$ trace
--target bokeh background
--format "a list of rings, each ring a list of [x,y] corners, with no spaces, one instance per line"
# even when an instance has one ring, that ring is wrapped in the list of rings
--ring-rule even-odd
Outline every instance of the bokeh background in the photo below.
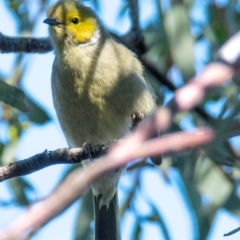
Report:
[[[179,113],[174,117],[169,132],[192,129],[199,125],[213,127],[217,133],[217,139],[208,146],[165,156],[163,163],[159,168],[148,164],[144,167],[127,171],[119,185],[119,197],[123,240],[143,239],[162,240],[203,240],[240,239],[240,232],[225,239],[222,235],[240,225],[240,170],[240,159],[239,124],[239,79],[237,75],[223,86],[210,92],[201,104],[202,114],[196,111]],[[139,0],[140,22],[147,49],[145,55],[170,83],[177,88],[183,86],[189,79],[202,70],[205,65],[216,58],[219,47],[240,28],[240,0]],[[11,162],[30,157],[47,149],[52,150],[67,146],[56,117],[52,103],[50,82],[51,70],[54,54],[52,52],[45,54],[18,54],[14,53],[0,54],[0,80],[22,89],[26,95],[28,108],[32,111],[24,113],[0,101],[0,164],[5,165]],[[75,168],[80,165],[68,166],[59,165],[46,168],[30,175],[0,183],[0,228],[4,228],[21,215],[30,204],[49,195],[58,184]],[[43,24],[48,6],[55,1],[49,0],[0,0],[0,33],[10,36],[46,37],[48,33],[47,25]],[[63,213],[37,232],[32,238],[36,240],[49,239],[63,240],[68,239],[92,239],[93,223],[93,215],[91,195],[87,194],[84,198],[79,200]],[[89,0],[84,3],[94,8],[102,20],[107,29],[119,36],[126,34],[131,28],[131,22],[127,0]],[[158,105],[166,104],[174,94],[167,84],[156,78],[146,69],[147,77],[155,89]],[[2,91],[0,83],[0,94],[4,95]]]

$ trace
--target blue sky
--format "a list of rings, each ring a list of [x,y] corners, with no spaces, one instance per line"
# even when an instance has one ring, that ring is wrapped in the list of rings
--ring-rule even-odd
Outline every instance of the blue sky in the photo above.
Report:
[[[23,89],[44,107],[53,120],[43,126],[32,124],[30,128],[23,134],[19,145],[16,154],[17,159],[23,159],[40,152],[46,149],[51,150],[67,146],[66,142],[62,133],[55,114],[52,102],[50,83],[51,69],[54,56],[52,52],[47,54],[37,54],[27,55],[25,59],[29,60],[22,84]],[[158,170],[148,169],[142,173],[141,179],[142,183],[141,189],[144,193],[144,198],[138,191],[136,201],[138,202],[137,207],[139,214],[147,214],[150,210],[146,203],[146,199],[154,203],[158,206],[158,211],[163,215],[170,232],[171,240],[188,239],[196,239],[196,226],[195,219],[186,203],[187,199],[179,185],[182,185],[178,170],[171,169],[167,172],[170,182],[167,182]],[[79,203],[75,203],[68,210],[44,227],[33,239],[39,240],[52,238],[60,240],[73,239],[72,234],[74,227],[74,221],[78,212]],[[36,193],[34,196],[36,199],[44,197],[51,193],[66,167],[60,166],[53,166],[27,176],[25,178],[32,182],[36,189]],[[102,0],[101,8],[99,10],[99,15],[108,28],[115,31],[123,33],[127,31],[130,26],[130,22],[127,16],[121,19],[117,19],[117,10],[123,1],[119,0],[112,1],[106,0]],[[240,225],[240,219],[221,209],[214,221],[213,228],[207,240],[221,240],[223,234]],[[4,9],[4,1],[0,1],[0,30],[3,34],[15,36],[17,33],[17,27],[12,15]],[[0,219],[0,228],[6,226],[24,211],[24,209],[15,207],[9,207],[5,208],[0,208],[0,216],[5,216]],[[141,23],[147,23],[156,13],[155,0],[142,1],[140,5],[141,15]],[[144,229],[141,239],[145,239],[158,240],[163,239],[161,229],[156,225],[151,225],[147,224]],[[14,54],[2,54],[0,57],[0,72],[6,75],[10,73],[13,66]],[[123,225],[123,240],[128,239],[135,220],[132,213],[128,212],[124,218]],[[48,36],[47,25],[42,23],[45,17],[44,13],[38,20],[33,32],[33,36],[40,37]],[[6,183],[0,183],[0,199],[11,199],[11,195]],[[131,185],[131,178],[124,176],[121,181],[120,186],[120,204],[125,197],[124,191],[121,191],[121,187]],[[4,138],[4,124],[0,123],[0,138]],[[33,10],[38,8],[38,0],[32,0]],[[239,239],[239,234],[228,238],[230,240]],[[203,44],[198,47],[203,48]]]

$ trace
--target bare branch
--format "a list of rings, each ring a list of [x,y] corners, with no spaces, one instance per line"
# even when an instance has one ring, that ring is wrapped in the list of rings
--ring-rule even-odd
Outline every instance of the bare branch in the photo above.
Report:
[[[130,13],[132,24],[132,31],[134,31],[138,36],[139,32],[141,35],[140,31],[139,22],[139,13],[138,0],[128,0],[129,7],[130,9]]]
[[[21,52],[22,53],[46,53],[53,50],[51,43],[49,38],[38,38],[18,37],[12,37],[6,36],[0,33],[0,52],[3,53]]]
[[[52,165],[59,164],[70,164],[79,163],[84,160],[88,159],[88,156],[82,148],[63,148],[53,151],[49,151],[45,150],[45,151],[39,154],[33,156],[27,159],[12,163],[6,166],[0,168],[0,182],[4,181],[8,179],[21,176],[30,174]],[[116,140],[107,144],[95,146],[91,154],[95,157],[99,157],[106,153],[109,148],[115,144],[116,144],[121,140]]]
[[[144,38],[144,37],[140,28],[139,21],[139,11],[138,0],[128,0],[128,3],[130,11],[130,16],[132,24],[131,30],[123,37],[121,38],[127,45],[131,45],[131,49],[138,54],[144,54],[146,51],[147,50],[145,45]]]

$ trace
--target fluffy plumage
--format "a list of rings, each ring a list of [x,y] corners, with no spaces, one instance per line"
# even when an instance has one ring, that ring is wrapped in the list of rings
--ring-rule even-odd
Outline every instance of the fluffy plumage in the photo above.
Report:
[[[48,18],[44,21],[50,25],[50,36],[56,53],[52,71],[52,91],[54,106],[62,129],[68,142],[71,147],[80,147],[85,142],[89,142],[94,145],[107,143],[117,138],[122,137],[128,133],[132,123],[131,115],[137,111],[143,112],[145,116],[150,115],[155,109],[155,103],[153,95],[145,79],[142,67],[135,55],[124,46],[114,40],[104,28],[95,13],[89,8],[82,5],[75,1],[60,1],[52,6],[48,12]],[[94,194],[98,200],[99,209],[105,206],[108,210],[109,205],[116,194],[117,186],[122,170],[117,171],[113,171],[101,177],[92,184],[92,189]]]

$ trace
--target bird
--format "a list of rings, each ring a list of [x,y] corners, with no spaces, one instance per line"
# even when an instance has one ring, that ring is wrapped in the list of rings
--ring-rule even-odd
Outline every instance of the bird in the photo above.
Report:
[[[156,109],[155,96],[152,89],[145,76],[144,70],[142,65],[134,53],[112,37],[110,33],[106,30],[100,19],[92,9],[75,0],[60,0],[52,5],[48,10],[47,17],[43,22],[49,25],[49,33],[51,42],[54,48],[55,57],[52,68],[51,83],[53,103],[61,128],[70,147],[79,147],[87,143],[93,145],[104,144],[129,134],[132,124],[132,116],[137,113],[141,113],[146,117],[154,113]],[[119,224],[117,193],[117,188],[119,180],[124,168],[120,168],[106,173],[98,178],[91,186],[94,198],[95,224],[95,240],[120,240],[121,236]],[[84,167],[90,164],[93,159],[89,159],[83,162]]]

